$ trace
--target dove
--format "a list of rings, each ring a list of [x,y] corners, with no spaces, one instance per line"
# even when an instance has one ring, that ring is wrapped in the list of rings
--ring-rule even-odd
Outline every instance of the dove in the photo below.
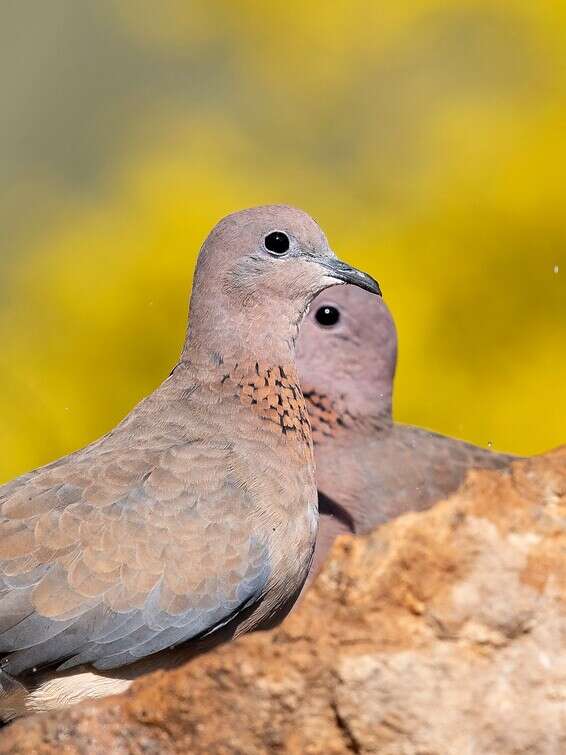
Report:
[[[392,397],[397,358],[397,336],[394,321],[384,301],[349,286],[321,293],[313,302],[302,326],[297,345],[297,364],[311,422],[315,453],[320,519],[312,577],[318,571],[337,535],[349,532],[363,533],[405,512],[422,510],[456,490],[471,468],[504,469],[518,457],[498,453],[417,427],[394,422],[392,416]]]
[[[115,428],[90,446],[0,486],[0,716],[4,719],[126,689],[138,671],[158,667],[168,652],[222,642],[276,622],[289,611],[301,590],[311,564],[318,524],[317,498],[310,424],[293,357],[299,327],[311,300],[325,288],[350,282],[378,295],[380,287],[371,277],[336,259],[320,227],[305,212],[286,206],[265,206],[232,214],[218,223],[201,247],[194,276],[187,335],[180,361],[167,379]]]

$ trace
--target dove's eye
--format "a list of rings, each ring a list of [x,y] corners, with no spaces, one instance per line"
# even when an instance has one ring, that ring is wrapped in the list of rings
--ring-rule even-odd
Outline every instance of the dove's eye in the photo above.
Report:
[[[323,306],[318,309],[315,314],[315,318],[318,324],[324,327],[333,327],[340,321],[340,312],[335,306]]]
[[[264,239],[265,248],[271,253],[275,255],[283,255],[289,250],[290,246],[289,238],[283,231],[272,231]]]

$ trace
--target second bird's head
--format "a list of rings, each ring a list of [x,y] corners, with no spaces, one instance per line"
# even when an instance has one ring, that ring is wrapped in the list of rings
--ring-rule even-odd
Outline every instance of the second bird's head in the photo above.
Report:
[[[200,252],[195,274],[191,307],[191,320],[197,316],[208,318],[208,330],[235,324],[234,332],[240,333],[242,338],[250,337],[251,329],[263,328],[276,336],[278,325],[286,323],[293,329],[299,325],[311,301],[322,291],[331,286],[350,283],[380,296],[380,287],[372,277],[339,260],[331,249],[323,232],[314,220],[303,211],[285,205],[274,205],[254,208],[232,214],[220,221],[208,236]]]

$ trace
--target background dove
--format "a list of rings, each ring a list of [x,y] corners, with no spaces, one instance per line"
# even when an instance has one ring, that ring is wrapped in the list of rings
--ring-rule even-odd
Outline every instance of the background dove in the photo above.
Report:
[[[190,640],[220,641],[276,620],[292,606],[310,567],[318,520],[310,427],[294,364],[294,343],[303,315],[313,297],[326,287],[349,281],[376,293],[380,290],[374,280],[337,260],[318,225],[305,213],[282,205],[244,210],[221,221],[208,237],[200,253],[195,274],[187,339],[180,361],[166,381],[111,432],[88,447],[0,487],[0,652],[2,657],[0,709],[4,718],[123,688],[116,684],[117,669]]]
[[[297,346],[297,361],[311,422],[315,451],[320,514],[319,533],[312,573],[316,572],[337,535],[347,532],[362,533],[404,512],[423,509],[457,489],[471,467],[502,469],[517,457],[500,454],[420,428],[392,422],[392,394],[397,356],[397,338],[394,322],[383,300],[369,296],[351,285],[320,294],[313,302],[301,330]]]

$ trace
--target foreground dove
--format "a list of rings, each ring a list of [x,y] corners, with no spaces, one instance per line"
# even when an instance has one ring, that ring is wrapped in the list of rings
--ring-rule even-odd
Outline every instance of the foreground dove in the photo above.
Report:
[[[363,533],[404,512],[424,509],[457,489],[470,468],[505,469],[516,457],[500,454],[448,437],[416,427],[395,423],[392,418],[392,395],[397,356],[397,338],[394,322],[383,300],[370,296],[350,285],[320,294],[313,303],[301,330],[297,345],[297,364],[312,425],[320,512],[319,532],[311,576],[316,574],[336,536],[348,532]]]
[[[294,346],[300,324],[311,300],[325,288],[347,281],[379,294],[375,280],[337,260],[318,225],[307,214],[283,205],[250,209],[225,218],[212,230],[199,255],[194,280],[187,337],[181,359],[167,380],[103,438],[88,447],[0,487],[0,716],[4,719],[123,689],[132,674],[131,665],[182,644],[215,643],[278,620],[293,605],[310,568],[318,523],[317,500],[310,426],[295,368]]]

